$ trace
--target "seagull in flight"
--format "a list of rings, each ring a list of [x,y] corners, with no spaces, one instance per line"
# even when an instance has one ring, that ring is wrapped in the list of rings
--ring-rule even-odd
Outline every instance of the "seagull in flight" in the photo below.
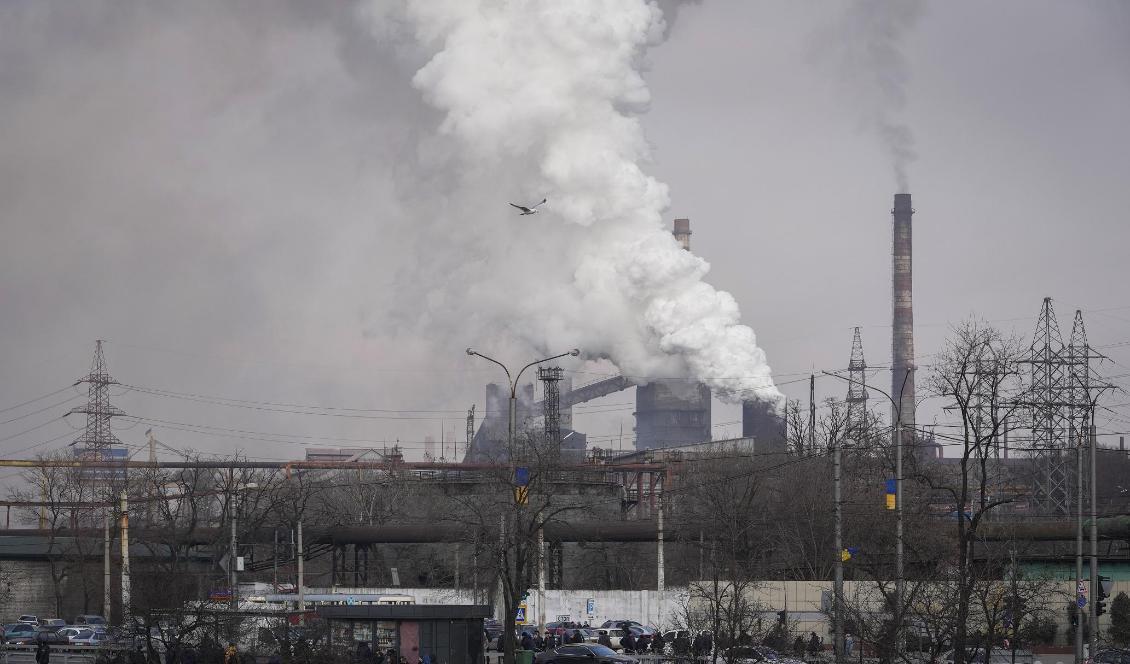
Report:
[[[528,207],[515,204],[511,202],[508,204],[522,211],[519,216],[530,215],[535,214],[539,212],[538,207],[546,203],[548,199],[544,198],[542,201],[534,205]]]

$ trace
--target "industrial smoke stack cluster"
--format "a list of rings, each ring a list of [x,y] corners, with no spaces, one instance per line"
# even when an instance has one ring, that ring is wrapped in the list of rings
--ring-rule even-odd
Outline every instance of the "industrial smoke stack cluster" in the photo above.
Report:
[[[702,442],[711,440],[711,393],[709,388],[695,381],[682,379],[660,379],[636,388],[636,449],[654,449]],[[672,234],[684,250],[690,250],[690,220],[686,218],[674,219]]]
[[[914,212],[909,192],[894,195],[893,220],[893,265],[892,272],[893,284],[892,343],[892,382],[891,395],[900,404],[904,442],[912,442],[915,422],[915,380],[913,316],[912,259],[912,216]],[[892,422],[900,415],[896,409],[892,414]]]

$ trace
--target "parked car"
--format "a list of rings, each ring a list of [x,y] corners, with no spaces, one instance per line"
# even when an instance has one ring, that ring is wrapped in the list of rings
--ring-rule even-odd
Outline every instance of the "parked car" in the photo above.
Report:
[[[66,621],[60,618],[43,618],[38,621],[39,627],[45,629],[53,630],[53,631],[61,629],[67,625]]]
[[[598,644],[571,644],[561,646],[552,650],[535,654],[535,664],[635,664],[635,659],[621,655],[613,650]]]
[[[599,627],[604,628],[620,628],[624,624],[633,625],[642,627],[643,625],[637,621],[622,619],[617,619],[615,620],[607,620]]]
[[[493,619],[486,619],[484,622],[484,631],[488,640],[492,641],[497,639],[499,635],[501,635],[504,629],[503,625],[500,621]]]
[[[626,634],[623,630],[616,628],[602,628],[604,627],[595,629],[598,636],[602,634],[607,634],[613,650],[623,650],[622,639]]]
[[[96,645],[95,631],[88,627],[83,627],[69,626],[58,630],[57,634],[66,637],[72,645]]]
[[[43,643],[65,645],[70,642],[65,637],[59,635],[55,629],[39,627],[32,632],[24,632],[4,640],[10,645],[33,645],[39,643]]]
[[[38,620],[37,616],[33,615],[26,614],[20,616],[17,620],[17,622],[30,624],[34,625],[38,625]]]
[[[107,622],[105,618],[99,615],[88,615],[77,615],[71,624],[77,626],[106,626]]]
[[[1097,652],[1092,661],[1096,664],[1130,664],[1130,650],[1124,649],[1104,649]]]
[[[5,625],[3,629],[3,642],[7,644],[12,642],[12,640],[22,636],[31,636],[35,634],[37,630],[37,626],[26,623],[18,622]]]

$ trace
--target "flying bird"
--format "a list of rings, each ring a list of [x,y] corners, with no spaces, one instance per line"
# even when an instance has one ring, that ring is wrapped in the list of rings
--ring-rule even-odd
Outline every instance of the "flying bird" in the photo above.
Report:
[[[508,204],[520,210],[520,216],[536,214],[540,210],[536,209],[548,201],[544,197],[542,201],[534,205],[528,207],[515,204],[512,202]]]

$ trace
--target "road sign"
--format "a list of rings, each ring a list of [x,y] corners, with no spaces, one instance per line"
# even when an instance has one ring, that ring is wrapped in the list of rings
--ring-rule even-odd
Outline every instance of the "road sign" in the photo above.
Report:
[[[518,486],[514,488],[514,499],[516,504],[521,505],[527,505],[529,501],[529,486]]]
[[[527,605],[523,602],[516,608],[515,617],[515,623],[524,625],[527,624]]]
[[[595,598],[589,598],[586,602],[586,614],[590,617],[594,615],[595,611]]]
[[[530,471],[528,467],[517,467],[515,470],[515,477],[514,482],[516,486],[523,487],[529,486],[530,478]]]
[[[1081,595],[1077,599],[1077,606],[1080,608],[1084,608],[1086,605],[1087,601],[1086,597]]]

